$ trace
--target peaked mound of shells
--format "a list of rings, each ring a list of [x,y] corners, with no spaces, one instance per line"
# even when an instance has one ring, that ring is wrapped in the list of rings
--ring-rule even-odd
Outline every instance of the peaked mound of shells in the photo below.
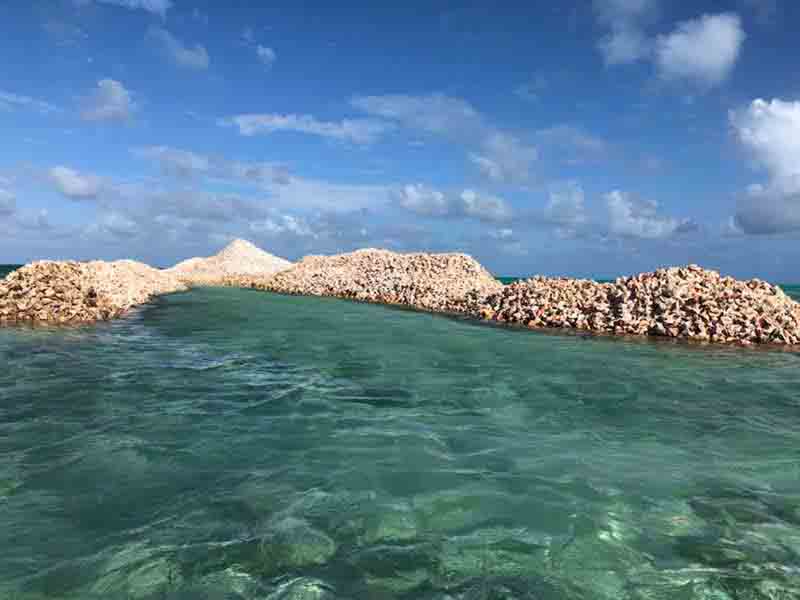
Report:
[[[613,283],[599,283],[595,281],[537,277],[514,283],[485,298],[473,296],[472,310],[475,315],[498,322],[520,324],[530,327],[553,327],[622,334],[650,335],[718,342],[748,344],[755,343],[800,344],[800,305],[787,296],[780,288],[760,280],[740,281],[694,265],[680,268],[668,268],[617,280]]]
[[[226,279],[238,277],[267,276],[291,267],[292,263],[282,258],[269,254],[246,240],[237,239],[228,244],[219,254],[206,258],[191,258],[179,263],[166,271],[178,277],[183,281],[191,285],[219,285]]]
[[[156,295],[185,290],[185,286],[175,277],[143,264],[128,260],[112,262],[96,261],[88,262],[62,261],[42,261],[29,264],[13,272],[0,281],[0,323],[33,322],[60,324],[98,321],[117,317],[132,307],[146,302]]]
[[[431,311],[466,312],[465,300],[472,294],[483,296],[500,290],[503,286],[474,259],[464,254],[428,254],[424,253],[402,254],[376,249],[363,249],[350,253],[332,256],[308,256],[287,270],[265,279],[252,281],[249,286],[282,293],[340,297],[369,302],[405,305]]]

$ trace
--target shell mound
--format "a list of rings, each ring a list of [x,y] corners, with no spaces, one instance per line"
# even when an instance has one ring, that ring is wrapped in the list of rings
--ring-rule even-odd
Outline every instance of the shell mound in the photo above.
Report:
[[[282,258],[277,257],[262,250],[248,241],[237,239],[232,242],[216,255],[206,258],[191,258],[181,262],[165,271],[191,285],[219,285],[230,282],[237,277],[263,277],[268,276],[291,267],[292,263]]]
[[[60,324],[98,321],[117,317],[132,307],[146,302],[156,295],[185,290],[185,286],[175,277],[143,264],[128,260],[112,262],[39,261],[29,264],[10,274],[0,282],[0,323],[33,322]]]
[[[749,344],[755,343],[800,344],[800,305],[787,296],[780,288],[760,280],[740,281],[694,265],[662,269],[626,278],[619,278],[613,283],[598,283],[594,281],[538,277],[508,285],[499,292],[474,303],[476,316],[496,321],[536,327],[570,328],[609,333],[663,336],[715,342]]]
[[[424,253],[402,254],[376,249],[364,249],[350,253],[331,256],[308,256],[287,270],[265,279],[252,281],[250,286],[282,293],[340,297],[369,302],[406,305],[430,311],[467,312],[466,302],[471,295],[481,297],[500,290],[502,285],[472,257],[462,254],[428,254]]]

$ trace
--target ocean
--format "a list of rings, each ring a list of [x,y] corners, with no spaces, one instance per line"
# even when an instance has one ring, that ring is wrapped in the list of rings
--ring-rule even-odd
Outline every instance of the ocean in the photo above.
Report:
[[[0,599],[70,599],[488,599],[789,599],[800,594],[800,353],[705,346],[648,339],[619,339],[505,329],[454,318],[327,298],[287,297],[240,289],[208,288],[160,298],[118,321],[64,329],[0,328]]]

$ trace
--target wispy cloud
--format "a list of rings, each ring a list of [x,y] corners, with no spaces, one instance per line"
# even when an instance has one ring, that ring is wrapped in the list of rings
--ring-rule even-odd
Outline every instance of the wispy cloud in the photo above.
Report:
[[[391,130],[392,126],[388,123],[373,119],[345,119],[341,121],[321,121],[310,115],[284,114],[276,114],[244,114],[224,118],[219,121],[219,125],[236,127],[241,135],[250,136],[283,132],[292,132],[312,135],[360,144],[369,144],[374,142],[383,134]]]
[[[33,110],[43,114],[48,114],[61,112],[60,108],[46,101],[28,96],[11,93],[10,92],[0,91],[0,109],[10,110],[21,109]]]
[[[431,94],[422,96],[400,95],[366,96],[355,97],[351,101],[353,106],[373,116],[396,122],[409,129],[446,138],[465,147],[470,161],[488,178],[496,182],[519,183],[529,180],[531,167],[538,157],[537,148],[520,140],[517,136],[491,125],[484,116],[465,100],[440,94]]]
[[[121,82],[109,78],[98,81],[96,89],[84,100],[84,106],[81,112],[81,118],[88,121],[125,121],[130,119],[136,108],[130,93]]]
[[[191,46],[185,44],[162,27],[152,26],[147,31],[146,39],[158,50],[163,53],[177,66],[197,70],[204,70],[208,69],[210,62],[210,57],[205,47],[198,43]]]
[[[73,0],[76,5],[81,6],[89,5],[93,2],[99,4],[103,4],[115,6],[131,10],[142,10],[159,16],[165,18],[168,10],[173,6],[172,0]]]

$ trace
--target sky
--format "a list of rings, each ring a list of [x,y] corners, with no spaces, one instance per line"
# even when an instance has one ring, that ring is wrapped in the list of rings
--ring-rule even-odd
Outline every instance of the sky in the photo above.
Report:
[[[794,0],[588,0],[348,2],[263,2],[195,0],[0,0],[0,264],[43,259],[133,258],[164,267],[190,256],[211,254],[239,236],[288,259],[376,246],[399,251],[459,251],[471,254],[496,274],[614,277],[671,265],[695,263],[736,276],[800,283],[800,41],[800,4]]]

